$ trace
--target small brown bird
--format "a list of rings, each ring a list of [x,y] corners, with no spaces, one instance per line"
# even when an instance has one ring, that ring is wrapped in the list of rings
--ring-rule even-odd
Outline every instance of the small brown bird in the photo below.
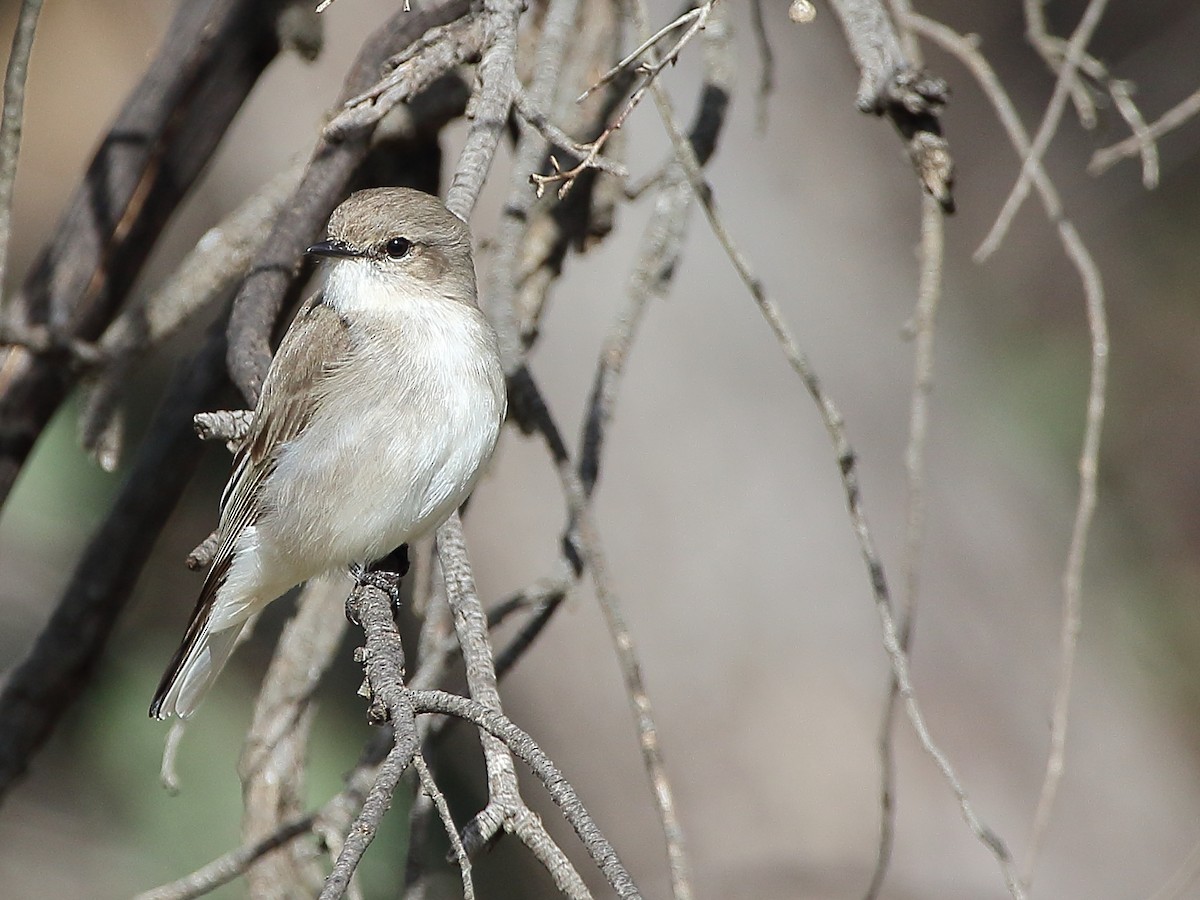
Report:
[[[506,410],[505,384],[495,334],[476,304],[476,284],[468,228],[435,197],[408,188],[378,188],[355,193],[332,213],[327,238],[306,251],[331,260],[324,289],[303,304],[289,328],[268,371],[253,419],[222,497],[217,551],[182,643],[163,676],[150,708],[151,717],[190,716],[225,664],[247,619],[293,586],[331,570],[367,564],[434,531],[467,498],[494,449]]]

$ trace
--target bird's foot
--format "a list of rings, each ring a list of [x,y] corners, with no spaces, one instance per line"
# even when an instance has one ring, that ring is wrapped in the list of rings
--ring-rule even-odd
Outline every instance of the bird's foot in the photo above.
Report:
[[[350,565],[350,571],[358,587],[368,586],[381,591],[388,595],[394,616],[400,607],[400,596],[399,587],[403,573],[372,569],[355,563]],[[360,600],[357,590],[351,594],[346,603],[346,615],[351,624],[361,625],[359,610]]]

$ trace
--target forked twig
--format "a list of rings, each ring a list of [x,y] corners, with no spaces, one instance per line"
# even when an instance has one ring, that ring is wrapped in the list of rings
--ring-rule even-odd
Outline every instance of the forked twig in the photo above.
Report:
[[[664,69],[675,62],[683,48],[706,26],[717,0],[706,0],[650,36],[580,95],[577,102],[582,102],[596,90],[629,71],[642,75],[641,80],[617,115],[593,141],[576,145],[575,149],[584,154],[579,163],[568,169],[562,169],[556,158],[550,157],[554,172],[547,174],[531,174],[530,180],[536,187],[537,196],[541,197],[548,185],[559,184],[558,198],[565,198],[579,176],[589,168],[599,168],[597,161],[604,146],[622,126]],[[684,26],[688,26],[661,58],[655,59],[651,52],[663,38]]]
[[[1023,155],[1020,173],[988,234],[975,252],[974,257],[977,262],[985,261],[999,248],[1015,216],[1028,194],[1035,167],[1039,167],[1046,151],[1056,133],[1087,45],[1099,23],[1109,0],[1090,0],[1067,45],[1062,65],[1059,70],[1054,90],[1028,152]]]
[[[486,732],[481,734],[488,780],[488,803],[464,830],[463,843],[469,855],[484,847],[503,829],[516,835],[533,853],[551,875],[560,891],[573,900],[590,900],[591,895],[574,867],[521,797],[511,751],[504,741]],[[491,710],[500,713],[501,707],[486,619],[476,593],[458,514],[454,514],[437,531],[437,545],[446,591],[465,664],[468,686],[472,699]]]
[[[716,208],[712,190],[677,123],[668,97],[659,85],[654,85],[655,98],[664,124],[712,230],[776,336],[786,358],[814,400],[833,443],[853,528],[871,583],[877,612],[883,629],[883,640],[910,720],[925,751],[929,755],[956,796],[962,815],[974,835],[993,853],[1013,897],[1022,900],[1025,895],[1004,842],[979,817],[951,763],[930,734],[912,686],[907,656],[901,645],[883,567],[866,520],[857,475],[856,457],[846,435],[842,417],[786,325],[778,308],[734,242]],[[643,0],[634,0],[635,17],[644,23],[646,16]]]
[[[1045,774],[1029,843],[1029,855],[1024,867],[1023,882],[1029,884],[1052,810],[1063,768],[1072,678],[1082,611],[1082,572],[1090,526],[1095,506],[1100,439],[1104,418],[1107,376],[1108,344],[1104,289],[1099,270],[1071,221],[1066,217],[1057,191],[1031,149],[1031,143],[1012,103],[994,71],[972,42],[943,25],[916,14],[909,17],[909,26],[959,59],[969,70],[984,91],[1017,153],[1031,163],[1031,179],[1041,198],[1047,218],[1053,223],[1066,255],[1079,274],[1084,291],[1090,338],[1091,360],[1083,443],[1080,458],[1079,496],[1063,578],[1063,592],[1059,674],[1054,696],[1050,746]]]
[[[1099,175],[1120,160],[1142,153],[1145,143],[1155,141],[1200,114],[1200,88],[1166,112],[1156,120],[1146,126],[1145,134],[1140,136],[1136,133],[1125,139],[1095,152],[1087,168],[1090,174]],[[1149,190],[1157,186],[1157,168],[1152,172],[1143,164],[1143,184]]]

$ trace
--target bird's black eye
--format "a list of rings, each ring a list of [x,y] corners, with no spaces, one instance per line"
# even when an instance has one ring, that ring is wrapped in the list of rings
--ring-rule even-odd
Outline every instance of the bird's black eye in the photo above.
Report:
[[[387,241],[385,248],[387,254],[390,258],[397,259],[405,257],[409,252],[412,246],[412,242],[404,237],[394,237]]]

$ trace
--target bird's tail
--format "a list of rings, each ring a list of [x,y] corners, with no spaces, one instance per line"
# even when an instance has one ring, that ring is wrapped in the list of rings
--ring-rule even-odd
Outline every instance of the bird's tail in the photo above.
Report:
[[[193,713],[225,665],[247,623],[243,621],[217,631],[211,631],[206,627],[199,629],[194,638],[190,633],[177,651],[159,685],[149,711],[152,717],[162,720],[176,714],[184,719]]]
[[[150,717],[164,719],[172,715],[186,717],[192,714],[213,682],[222,670],[232,652],[252,610],[248,604],[234,622],[226,620],[219,628],[212,628],[218,592],[225,582],[231,566],[231,554],[223,554],[211,568],[201,591],[184,637],[162,677],[149,710]]]

